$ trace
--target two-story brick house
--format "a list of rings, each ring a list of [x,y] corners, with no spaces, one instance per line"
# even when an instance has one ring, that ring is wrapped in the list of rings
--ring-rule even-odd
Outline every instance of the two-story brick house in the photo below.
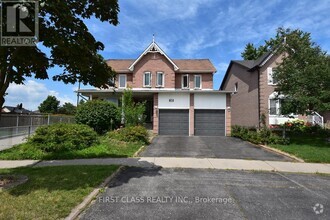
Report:
[[[281,115],[280,109],[283,96],[278,96],[276,90],[276,80],[271,76],[274,70],[282,60],[283,56],[272,52],[268,52],[256,60],[232,60],[229,65],[219,90],[232,90],[236,92],[231,95],[232,117],[232,124],[253,127],[260,127],[264,122],[266,126],[281,124],[293,118],[303,117],[298,115],[292,115],[289,117]]]
[[[213,74],[217,71],[209,59],[172,59],[153,41],[143,52],[137,59],[110,59],[107,62],[116,73],[115,86],[104,90],[97,89],[87,90],[78,90],[79,93],[92,99],[102,99],[111,101],[119,104],[124,90],[128,88],[132,89],[133,97],[136,101],[146,101],[146,120],[152,124],[153,132],[162,135],[187,135],[222,136],[230,134],[231,119],[230,114],[230,92],[213,90]]]

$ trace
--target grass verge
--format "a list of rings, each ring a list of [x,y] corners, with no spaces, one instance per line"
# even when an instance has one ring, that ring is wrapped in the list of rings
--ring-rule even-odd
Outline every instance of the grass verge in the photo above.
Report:
[[[44,160],[67,159],[90,158],[100,158],[111,157],[115,158],[126,157],[132,157],[136,151],[137,151],[141,148],[143,144],[136,142],[126,142],[120,141],[106,137],[105,135],[100,138],[100,143],[91,147],[79,150],[64,151],[55,153],[51,152],[45,152],[38,148],[28,143],[25,143],[15,146],[14,147],[0,152],[0,159],[5,160],[14,160],[29,159]]]
[[[69,215],[73,208],[83,201],[84,198],[96,187],[100,184],[118,168],[118,166],[61,166],[59,167],[49,167],[33,168],[29,167],[12,169],[4,169],[0,170],[0,174],[19,174],[27,176],[30,179],[25,183],[7,191],[0,192],[0,201],[2,201],[0,208],[0,219],[61,219]]]
[[[280,150],[296,156],[303,159],[305,162],[326,163],[330,163],[330,143],[326,141],[326,137],[319,135],[309,135],[303,134],[305,135],[290,135],[290,145],[275,145],[273,144],[269,146]]]

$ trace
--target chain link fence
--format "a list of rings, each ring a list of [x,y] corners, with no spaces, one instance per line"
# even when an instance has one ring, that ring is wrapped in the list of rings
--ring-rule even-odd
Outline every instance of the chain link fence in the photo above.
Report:
[[[23,135],[29,135],[33,133],[37,128],[43,125],[48,125],[58,123],[74,123],[75,121],[73,116],[51,115],[24,115],[6,114],[2,114],[0,122],[0,139]]]

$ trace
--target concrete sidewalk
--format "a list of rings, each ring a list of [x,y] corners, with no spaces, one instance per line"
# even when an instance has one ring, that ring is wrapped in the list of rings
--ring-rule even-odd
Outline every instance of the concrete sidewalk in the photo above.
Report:
[[[42,161],[34,165],[37,167],[71,165],[109,165],[114,164],[130,166],[147,167],[159,166],[165,168],[188,168],[211,169],[218,169],[241,170],[264,171],[293,172],[291,173],[319,173],[330,174],[330,164],[304,163],[285,162],[277,161],[244,160],[238,159],[225,159],[203,158],[184,158],[162,157],[143,157],[139,158],[121,158],[87,159]]]
[[[32,166],[39,162],[38,160],[0,160],[0,169],[7,168],[15,168],[19,167]]]

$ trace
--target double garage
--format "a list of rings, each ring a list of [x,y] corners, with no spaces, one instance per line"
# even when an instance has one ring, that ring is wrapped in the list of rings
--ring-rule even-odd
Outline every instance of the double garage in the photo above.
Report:
[[[226,136],[226,94],[213,92],[201,92],[199,93],[159,93],[158,100],[158,104],[159,112],[158,110],[159,122],[159,135],[177,135],[186,136],[190,135],[201,136]]]

